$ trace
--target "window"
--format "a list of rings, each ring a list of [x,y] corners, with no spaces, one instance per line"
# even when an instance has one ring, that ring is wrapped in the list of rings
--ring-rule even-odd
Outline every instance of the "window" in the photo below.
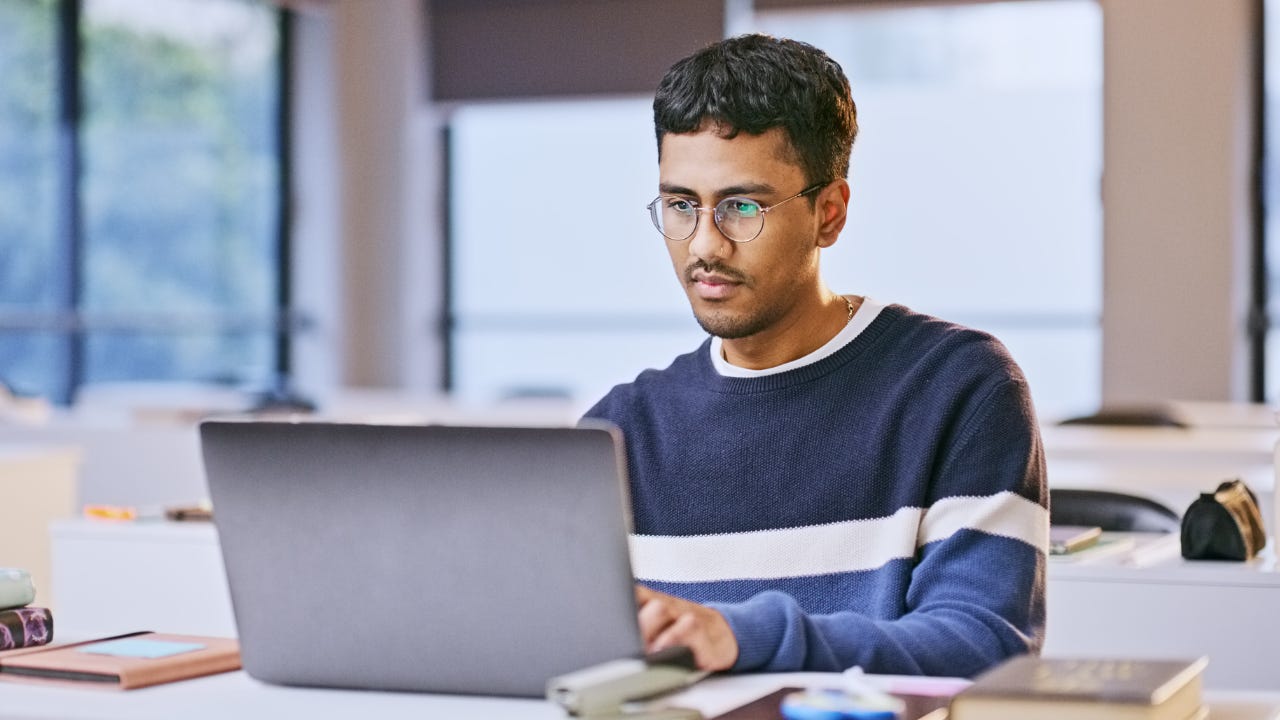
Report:
[[[62,252],[58,240],[58,173],[57,12],[53,1],[0,0],[0,378],[24,390],[62,395],[66,390],[61,380],[66,376],[68,358],[64,334],[46,328],[42,318],[55,316],[62,293],[63,279],[60,267]]]
[[[862,128],[852,160],[852,215],[839,243],[824,255],[824,275],[837,291],[863,293],[990,331],[1003,340],[1027,373],[1041,417],[1054,418],[1095,409],[1100,397],[1101,218],[1101,17],[1092,0],[1064,0],[927,7],[854,7],[817,11],[758,12],[742,30],[759,30],[812,42],[838,59],[851,79]],[[696,347],[701,338],[659,238],[649,225],[643,206],[655,194],[657,173],[649,97],[467,105],[456,110],[450,124],[452,389],[465,400],[488,401],[512,395],[556,393],[587,406],[611,386]]]
[[[284,308],[281,287],[281,17],[273,7],[247,0],[63,0],[0,0],[0,259],[0,378],[22,391],[68,400],[83,384],[128,380],[193,380],[263,385],[282,369],[277,332]],[[59,48],[71,67],[58,67]],[[65,111],[74,99],[81,112]]]

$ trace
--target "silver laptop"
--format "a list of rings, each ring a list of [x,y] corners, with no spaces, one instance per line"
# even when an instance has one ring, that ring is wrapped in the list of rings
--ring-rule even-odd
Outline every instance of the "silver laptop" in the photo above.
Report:
[[[205,466],[246,672],[264,682],[292,685],[543,697],[548,678],[601,662],[642,654],[627,546],[629,507],[620,435],[614,429],[457,427],[206,421],[200,427]]]

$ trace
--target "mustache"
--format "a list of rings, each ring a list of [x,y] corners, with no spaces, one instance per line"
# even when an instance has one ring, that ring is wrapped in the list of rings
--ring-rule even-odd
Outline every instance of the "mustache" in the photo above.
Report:
[[[750,280],[744,273],[733,268],[718,262],[707,263],[706,261],[699,259],[687,266],[683,274],[684,279],[686,283],[694,283],[694,273],[700,271],[724,277],[733,282],[747,284]]]

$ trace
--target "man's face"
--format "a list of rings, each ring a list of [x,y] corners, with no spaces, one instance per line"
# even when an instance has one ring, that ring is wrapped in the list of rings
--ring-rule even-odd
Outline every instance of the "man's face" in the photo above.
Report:
[[[701,213],[694,236],[682,241],[666,240],[673,266],[689,298],[696,319],[706,332],[727,339],[743,338],[790,323],[806,294],[818,291],[819,217],[807,197],[797,198],[766,212],[763,231],[752,241],[738,244],[723,236],[708,213]],[[728,196],[750,197],[766,208],[806,188],[804,173],[793,160],[784,132],[777,128],[755,136],[744,132],[726,140],[711,125],[694,133],[664,135],[659,166],[660,194],[684,198],[703,208],[711,208]]]

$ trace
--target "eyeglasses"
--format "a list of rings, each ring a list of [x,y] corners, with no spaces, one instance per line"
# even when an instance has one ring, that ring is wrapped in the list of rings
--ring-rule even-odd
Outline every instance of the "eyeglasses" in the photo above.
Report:
[[[764,206],[750,198],[736,196],[726,197],[713,207],[699,207],[696,202],[680,196],[660,195],[647,205],[653,225],[663,236],[674,241],[682,241],[692,237],[696,231],[701,212],[711,212],[714,224],[724,236],[734,242],[743,243],[756,239],[763,230],[766,213],[785,203],[825,187],[828,183],[822,181],[769,206]]]

